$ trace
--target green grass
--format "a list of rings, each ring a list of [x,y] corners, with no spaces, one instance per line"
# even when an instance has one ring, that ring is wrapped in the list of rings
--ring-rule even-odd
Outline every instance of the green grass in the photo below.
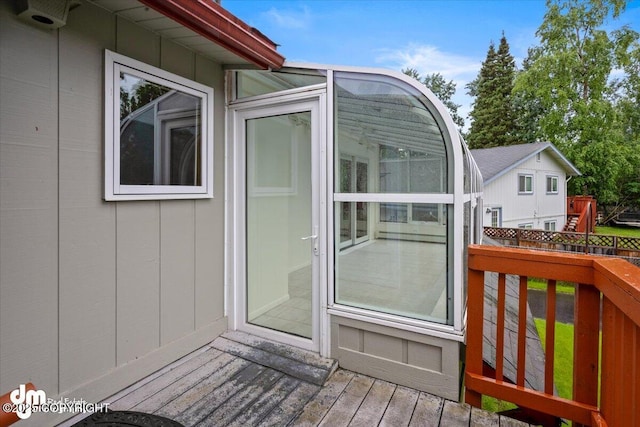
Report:
[[[573,392],[573,343],[574,329],[573,325],[560,323],[556,323],[555,338],[554,380],[559,396],[570,399]],[[505,402],[488,396],[482,396],[482,408],[492,412],[500,412],[517,407],[509,402]],[[546,328],[546,321],[541,319],[535,319],[536,326],[543,346],[545,346]]]
[[[528,278],[528,289],[532,289],[544,291],[546,292],[547,288],[547,283],[545,280],[536,278]],[[559,281],[556,284],[556,292],[566,294],[574,294],[575,290],[573,283]]]
[[[573,347],[574,325],[556,322],[555,335],[554,377],[554,381],[560,397],[571,399],[573,395]],[[546,327],[546,321],[542,319],[535,319],[536,326],[540,337],[543,348],[545,347]]]
[[[640,238],[640,228],[620,227],[596,226],[596,233],[604,235],[611,235],[623,237],[636,237]]]

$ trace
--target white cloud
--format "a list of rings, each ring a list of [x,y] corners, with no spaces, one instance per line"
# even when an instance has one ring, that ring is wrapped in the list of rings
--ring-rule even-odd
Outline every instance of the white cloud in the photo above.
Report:
[[[410,68],[414,68],[422,75],[437,73],[442,74],[446,79],[456,81],[467,83],[475,78],[481,66],[481,62],[474,58],[442,51],[437,47],[429,45],[419,45],[413,44],[403,49],[392,50],[390,49],[385,50],[377,57],[376,61],[398,69]]]
[[[303,6],[298,10],[286,9],[288,10],[279,10],[275,8],[272,8],[265,13],[266,17],[273,23],[278,26],[287,29],[294,29],[298,30],[308,28],[311,22],[311,13],[307,7]]]
[[[456,85],[456,93],[452,100],[461,106],[457,112],[464,118],[468,128],[469,122],[467,117],[471,109],[472,98],[467,95],[465,85],[476,78],[481,67],[483,61],[472,57],[441,51],[437,46],[412,44],[405,48],[396,50],[386,49],[376,58],[377,62],[387,67],[399,70],[410,68],[416,69],[421,76],[435,73],[439,73],[447,80],[453,81]]]

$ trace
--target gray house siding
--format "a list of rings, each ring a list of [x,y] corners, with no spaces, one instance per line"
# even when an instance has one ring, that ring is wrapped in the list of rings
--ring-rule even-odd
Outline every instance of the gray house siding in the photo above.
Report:
[[[0,393],[14,389],[17,384],[32,381],[50,397],[58,395],[83,398],[90,402],[98,401],[211,340],[227,328],[223,304],[224,214],[224,73],[220,65],[86,2],[69,14],[68,24],[59,30],[43,31],[27,25],[16,18],[12,2],[0,2]],[[215,198],[200,200],[124,202],[103,202],[104,88],[104,49],[109,49],[215,88]],[[39,425],[45,420],[33,415],[25,425]],[[56,421],[49,414],[45,423]]]

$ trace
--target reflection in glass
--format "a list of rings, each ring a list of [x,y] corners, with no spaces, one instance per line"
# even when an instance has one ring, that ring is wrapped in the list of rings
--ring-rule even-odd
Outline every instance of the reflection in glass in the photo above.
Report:
[[[127,73],[120,73],[120,184],[125,185],[171,185],[194,186],[201,185],[201,102],[200,98],[184,92],[161,85]]]
[[[312,234],[311,133],[310,129],[311,113],[306,112],[250,119],[246,121],[247,177],[246,221],[247,273],[246,321],[251,324],[308,338],[312,337],[312,251],[313,239],[301,240]]]
[[[368,204],[365,202],[342,202],[339,207],[341,211],[340,218],[340,237],[341,247],[346,247],[366,241],[368,239],[369,227],[369,221]],[[357,159],[352,156],[345,156],[340,158],[340,188],[342,193],[352,193],[355,188],[355,193],[367,193],[369,182],[368,163],[364,160]]]

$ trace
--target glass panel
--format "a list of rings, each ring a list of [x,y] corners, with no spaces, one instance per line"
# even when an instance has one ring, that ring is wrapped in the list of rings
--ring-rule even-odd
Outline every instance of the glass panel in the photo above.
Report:
[[[201,138],[199,130],[201,126],[201,98],[155,83],[127,73],[120,73],[120,185],[201,185],[201,173],[200,162]]]
[[[297,70],[291,69],[286,72],[251,70],[236,71],[236,99],[240,99],[252,96],[267,94],[280,91],[324,83],[326,82],[326,77],[317,71],[305,70]]]
[[[352,241],[352,204],[348,202],[341,204],[340,237],[340,242],[348,242]],[[354,162],[350,159],[340,158],[340,187],[342,192],[351,192],[353,178],[352,167]]]
[[[353,153],[372,160],[378,166],[378,176],[369,182],[366,192],[395,193],[447,193],[445,142],[438,124],[426,106],[428,102],[420,92],[408,84],[386,76],[337,72],[335,81],[336,105],[336,153]],[[336,191],[341,192],[336,183]]]
[[[309,338],[312,332],[311,298],[312,290],[312,246],[315,242],[313,238],[302,239],[312,234],[311,217],[312,201],[310,112],[246,120],[247,162],[247,322],[272,329]]]
[[[411,222],[440,222],[444,223],[444,213],[440,205],[434,204],[412,204],[412,215]]]
[[[357,245],[348,250],[339,251],[336,247],[335,294],[335,301],[340,304],[418,319],[444,323],[448,323],[447,262],[447,228],[445,224],[429,223],[415,225],[409,233],[405,230],[399,232],[392,227],[378,230],[376,238],[365,245]],[[436,211],[445,212],[445,205],[433,205]],[[369,203],[374,210],[383,210],[378,203]]]
[[[356,202],[356,238],[359,239],[366,237],[368,234],[368,204],[365,202]],[[366,193],[368,189],[368,164],[364,162],[358,161],[356,164],[356,193]]]
[[[356,228],[356,238],[362,238],[368,236],[368,204],[365,202],[356,202],[356,217],[357,221]]]
[[[386,203],[380,203],[380,221],[383,222],[408,223],[408,204]]]

